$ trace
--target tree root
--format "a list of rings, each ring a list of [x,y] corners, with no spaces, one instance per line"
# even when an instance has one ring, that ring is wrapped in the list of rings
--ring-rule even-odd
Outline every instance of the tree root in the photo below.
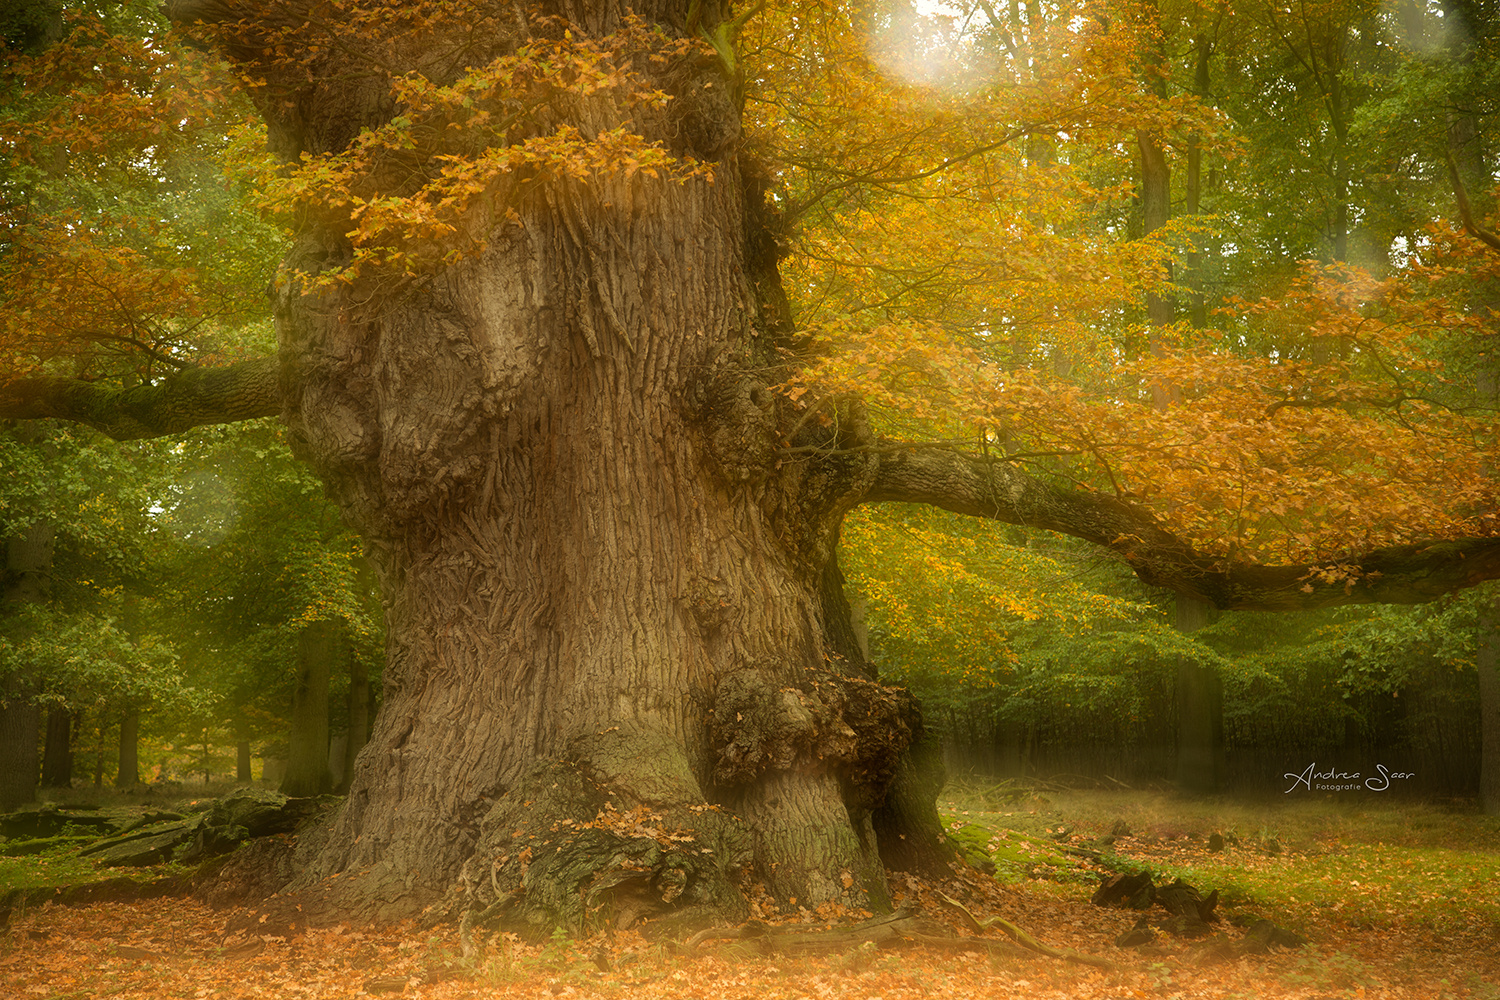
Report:
[[[757,921],[750,921],[736,927],[711,928],[696,933],[675,950],[688,954],[707,940],[747,940],[756,942],[757,949],[767,954],[814,954],[847,951],[866,945],[889,946],[905,941],[923,944],[949,945],[956,941],[939,926],[921,918],[912,909],[902,908],[888,915],[878,916],[849,927],[817,931],[780,931]]]
[[[901,944],[913,944],[959,951],[994,952],[1003,948],[1010,954],[1034,953],[1114,971],[1115,965],[1102,958],[1053,948],[1041,943],[1013,924],[996,916],[981,924],[963,905],[940,893],[945,902],[959,910],[979,934],[994,926],[1003,929],[1016,943],[956,937],[944,927],[919,917],[914,909],[902,908],[891,914],[870,919],[850,927],[818,931],[780,931],[758,921],[749,921],[739,926],[711,928],[700,931],[678,946],[669,948],[679,953],[690,953],[707,940],[753,941],[755,950],[763,954],[813,954],[856,951],[871,947],[891,947]]]
[[[1040,942],[1016,925],[996,915],[981,923],[965,906],[940,891],[938,896],[946,903],[960,912],[974,931],[981,934],[992,928],[998,928],[1002,930],[1022,947],[1053,958],[1093,966],[1109,971],[1115,971],[1115,965],[1106,959],[1073,951],[1055,948]]]
[[[464,909],[459,925],[459,931],[462,955],[466,959],[471,958],[475,952],[472,936],[474,926],[484,926],[509,908],[517,899],[516,894],[501,890],[497,876],[498,865],[491,865],[489,880],[495,895],[493,901],[481,909],[477,903],[475,888],[466,863],[460,874],[460,882],[470,903]]]

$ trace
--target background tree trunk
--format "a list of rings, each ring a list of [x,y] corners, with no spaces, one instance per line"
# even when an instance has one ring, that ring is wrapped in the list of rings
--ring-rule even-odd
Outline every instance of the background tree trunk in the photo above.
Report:
[[[1483,811],[1489,815],[1500,815],[1500,610],[1492,597],[1480,619],[1476,662],[1479,678],[1482,750],[1480,778],[1480,798]]]
[[[1186,253],[1185,262],[1191,294],[1188,315],[1194,328],[1201,329],[1208,325],[1207,301],[1204,289],[1204,267],[1201,243],[1206,234],[1194,236],[1194,246]],[[1187,215],[1196,216],[1202,214],[1202,197],[1203,189],[1201,136],[1196,131],[1187,137],[1187,172],[1185,182],[1185,210]],[[1204,102],[1209,101],[1210,66],[1214,48],[1214,42],[1203,33],[1194,37],[1194,95]]]
[[[280,789],[285,794],[293,796],[311,796],[331,791],[334,785],[328,767],[329,739],[329,690],[333,665],[345,655],[344,622],[322,619],[305,625],[299,637],[297,683],[294,690],[287,765]]]
[[[53,704],[48,709],[45,741],[42,760],[42,788],[71,788],[72,770],[72,755],[73,713],[65,707]]]
[[[40,710],[32,701],[34,690],[26,678],[13,674],[4,680],[0,693],[0,811],[6,811],[35,800],[39,767]]]
[[[103,788],[105,768],[105,750],[106,736],[108,727],[104,724],[104,717],[101,713],[95,726],[94,760],[93,787],[98,788]]]
[[[1178,736],[1176,777],[1180,789],[1196,794],[1212,794],[1222,789],[1227,768],[1224,754],[1222,681],[1215,669],[1183,660],[1177,665]],[[1190,633],[1208,624],[1209,604],[1197,599],[1176,595],[1174,624],[1178,631]]]
[[[126,709],[121,717],[119,740],[119,754],[115,784],[117,788],[128,789],[137,787],[140,783],[138,755],[140,709],[132,706]]]
[[[1217,672],[1183,661],[1177,669],[1178,703],[1177,777],[1182,788],[1198,793],[1218,791],[1224,774],[1222,739],[1222,687]],[[1159,137],[1143,132],[1138,135],[1141,178],[1140,184],[1143,231],[1146,236],[1165,225],[1171,217],[1170,167]],[[1151,293],[1146,300],[1151,352],[1160,355],[1164,350],[1159,331],[1176,320],[1176,304],[1169,295]],[[1179,592],[1174,595],[1174,628],[1189,633],[1208,624],[1209,603]],[[1147,84],[1163,99],[1167,94],[1165,52],[1158,49],[1152,66],[1147,67]],[[1190,211],[1196,212],[1201,168],[1195,142],[1189,152]],[[1174,385],[1156,384],[1152,386],[1153,400],[1158,409],[1166,409],[1180,399],[1180,388]],[[1196,76],[1206,83],[1209,48],[1205,39],[1196,44],[1197,58]]]
[[[41,688],[34,669],[24,664],[0,680],[0,809],[9,809],[35,799],[40,766],[41,712],[34,700]],[[54,532],[50,524],[39,521],[6,540],[4,570],[0,588],[0,621],[19,612],[24,605],[46,601],[53,560]],[[20,624],[12,638],[20,640],[25,626]]]

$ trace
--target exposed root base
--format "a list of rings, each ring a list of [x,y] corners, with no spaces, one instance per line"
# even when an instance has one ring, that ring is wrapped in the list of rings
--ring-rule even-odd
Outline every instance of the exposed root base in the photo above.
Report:
[[[750,858],[750,833],[739,819],[706,802],[679,747],[672,740],[646,729],[615,727],[578,742],[566,760],[542,761],[493,805],[481,825],[481,838],[452,891],[427,914],[430,922],[465,919],[474,926],[505,926],[543,935],[560,926],[584,934],[603,927],[626,928],[644,919],[666,916],[684,926],[700,926],[707,921],[749,916],[740,881]]]

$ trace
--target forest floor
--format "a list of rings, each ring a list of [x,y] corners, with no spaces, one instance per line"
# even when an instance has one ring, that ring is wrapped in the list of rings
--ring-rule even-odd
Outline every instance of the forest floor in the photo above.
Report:
[[[1500,1000],[1500,821],[1434,806],[1310,800],[1271,808],[1177,799],[1165,794],[1083,792],[1002,785],[950,789],[940,807],[953,835],[975,861],[995,865],[994,877],[964,868],[941,884],[892,875],[895,899],[964,937],[973,934],[939,892],[960,898],[980,920],[999,914],[1048,945],[1106,958],[1113,971],[1052,959],[1003,944],[999,930],[946,947],[857,948],[815,957],[745,954],[744,942],[706,943],[690,952],[631,931],[580,941],[523,942],[511,934],[476,935],[467,955],[454,927],[289,927],[243,909],[215,910],[193,899],[175,898],[69,906],[47,904],[14,914],[0,937],[0,998],[421,997],[783,998],[1030,997],[1124,998],[1459,997]],[[1141,914],[1091,905],[1089,896],[1110,871],[1150,869],[1159,884],[1178,876],[1207,892],[1219,889],[1226,938],[1244,934],[1232,924],[1264,917],[1309,939],[1307,946],[1224,960],[1214,958],[1203,941],[1161,935],[1145,947],[1119,948],[1114,942]],[[801,910],[766,922],[824,927],[817,914]],[[1215,832],[1226,838],[1223,850],[1208,849]]]

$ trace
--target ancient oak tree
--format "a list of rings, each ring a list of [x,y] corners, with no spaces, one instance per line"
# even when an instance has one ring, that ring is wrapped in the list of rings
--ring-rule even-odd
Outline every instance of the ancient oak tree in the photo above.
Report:
[[[860,503],[907,501],[1069,533],[1113,550],[1144,578],[1222,607],[1298,608],[1351,601],[1421,600],[1500,575],[1500,540],[1481,537],[1375,547],[1330,573],[1205,554],[1131,499],[1059,485],[991,452],[903,444],[879,435],[858,399],[782,392],[812,356],[794,327],[778,272],[786,226],[768,192],[773,177],[742,143],[743,72],[734,46],[750,15],[715,0],[369,3],[358,0],[175,0],[169,17],[243,73],[279,163],[262,178],[263,197],[296,238],[273,288],[278,354],[119,388],[40,365],[0,384],[0,416],[78,420],[119,438],[172,433],[202,423],[278,414],[364,541],[381,583],[389,635],[383,704],[337,820],[309,845],[295,886],[368,915],[406,915],[429,905],[580,927],[674,911],[734,919],[749,912],[745,886],[759,883],[781,904],[877,909],[886,902],[885,869],[941,862],[931,750],[911,696],[876,679],[854,640],[835,555],[842,517]]]

